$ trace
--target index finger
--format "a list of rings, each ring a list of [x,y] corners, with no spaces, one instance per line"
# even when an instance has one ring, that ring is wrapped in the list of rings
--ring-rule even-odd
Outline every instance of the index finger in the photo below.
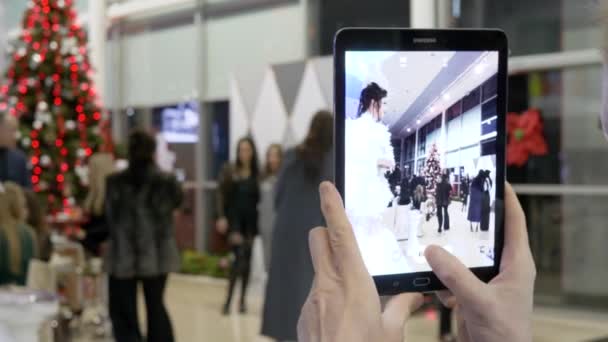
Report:
[[[351,274],[357,271],[363,271],[367,272],[360,253],[352,227],[347,217],[341,197],[335,187],[330,182],[323,182],[320,186],[321,208],[327,224],[331,248],[337,264],[338,272],[345,274]]]

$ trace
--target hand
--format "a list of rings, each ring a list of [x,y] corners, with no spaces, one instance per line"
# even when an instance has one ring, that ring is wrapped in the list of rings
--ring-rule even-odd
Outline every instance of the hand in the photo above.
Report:
[[[244,238],[242,234],[238,232],[234,232],[230,234],[228,239],[230,244],[235,246],[239,246],[243,244],[244,242]]]
[[[226,217],[222,217],[218,219],[216,223],[216,229],[221,235],[225,235],[227,233],[229,226],[228,221]]]
[[[534,283],[536,271],[529,245],[524,213],[511,185],[505,184],[505,240],[499,275],[488,284],[482,282],[456,258],[441,248],[433,246],[426,249],[425,255],[433,271],[449,290],[437,294],[445,305],[456,309],[457,315],[459,341],[532,341],[531,328]]]
[[[382,313],[380,300],[374,283],[365,266],[357,245],[352,228],[348,220],[339,194],[332,184],[325,182],[320,187],[322,211],[329,228],[316,228],[310,232],[309,241],[315,274],[313,286],[306,302],[303,307],[298,325],[298,340],[302,342],[315,341],[373,341],[402,342],[404,338],[404,325],[411,313],[422,305],[422,296],[418,294],[403,294],[393,298]]]

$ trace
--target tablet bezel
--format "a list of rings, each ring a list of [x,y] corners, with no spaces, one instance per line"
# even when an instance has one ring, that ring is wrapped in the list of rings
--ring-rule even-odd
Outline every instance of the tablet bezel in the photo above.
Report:
[[[334,44],[334,99],[335,121],[335,178],[336,186],[343,199],[345,194],[344,181],[344,164],[345,90],[345,51],[499,51],[499,62],[497,78],[497,115],[496,166],[495,245],[495,264],[491,267],[470,268],[472,272],[484,282],[488,282],[498,274],[504,242],[504,185],[506,178],[506,123],[507,101],[508,52],[507,38],[503,31],[492,29],[451,29],[447,30],[375,28],[345,28],[336,33]],[[379,276],[373,276],[378,292],[383,296],[405,292],[427,292],[445,289],[445,287],[432,272],[418,272],[414,273]],[[426,285],[419,285],[426,282],[426,278],[431,281]],[[418,285],[414,284],[418,279]]]

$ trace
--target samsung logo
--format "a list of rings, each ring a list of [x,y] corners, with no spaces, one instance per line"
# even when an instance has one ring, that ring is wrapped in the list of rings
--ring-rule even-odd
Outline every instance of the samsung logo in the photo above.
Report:
[[[435,38],[414,38],[413,41],[414,43],[421,44],[428,44],[437,43],[437,39]]]

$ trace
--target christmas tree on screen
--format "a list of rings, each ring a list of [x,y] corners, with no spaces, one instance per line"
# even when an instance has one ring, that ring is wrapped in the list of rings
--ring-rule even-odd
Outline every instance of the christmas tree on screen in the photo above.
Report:
[[[104,114],[99,105],[95,88],[91,81],[92,68],[88,56],[86,35],[79,22],[71,0],[31,0],[28,5],[22,24],[22,32],[18,40],[7,49],[11,58],[6,73],[6,81],[0,88],[0,113],[17,117],[20,123],[20,133],[18,144],[30,157],[32,174],[31,178],[34,190],[43,196],[53,212],[74,204],[85,195],[87,157],[102,147],[107,126]]]
[[[425,164],[423,174],[426,180],[427,184],[427,189],[433,192],[436,187],[437,180],[441,175],[441,169],[439,152],[436,144],[432,144],[430,152]]]

